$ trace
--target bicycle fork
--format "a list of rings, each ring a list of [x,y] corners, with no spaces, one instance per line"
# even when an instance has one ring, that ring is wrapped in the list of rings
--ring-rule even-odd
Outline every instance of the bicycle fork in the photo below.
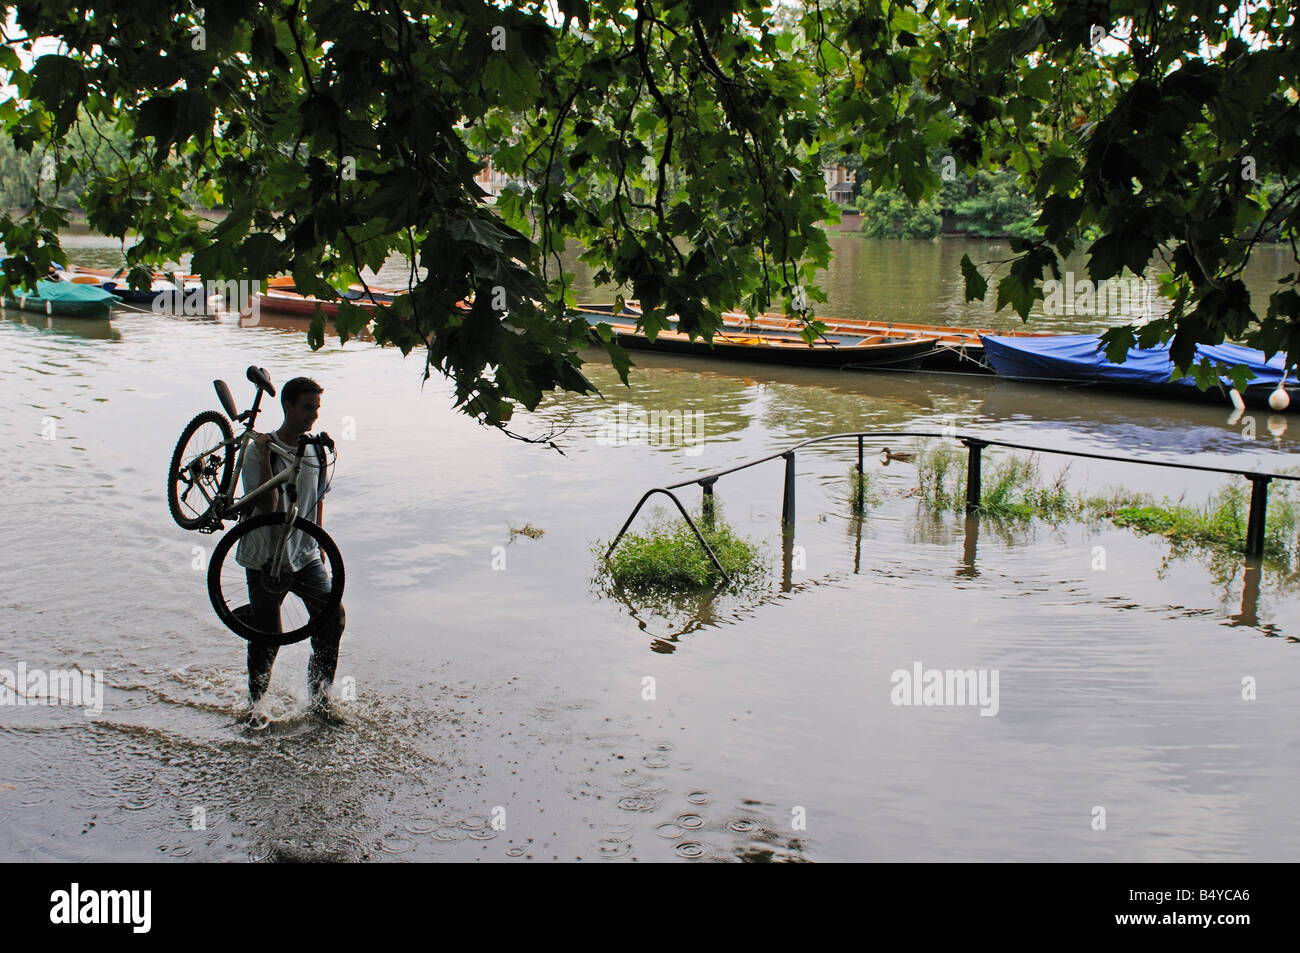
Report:
[[[285,515],[285,520],[276,545],[270,568],[271,579],[279,579],[285,568],[285,564],[288,560],[289,538],[298,513],[298,508],[296,500],[296,486],[291,480],[286,487],[289,497],[290,505]]]

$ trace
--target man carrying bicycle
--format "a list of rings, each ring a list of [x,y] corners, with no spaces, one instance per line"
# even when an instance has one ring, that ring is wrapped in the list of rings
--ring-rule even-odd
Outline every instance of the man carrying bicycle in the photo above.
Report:
[[[275,432],[255,434],[246,452],[242,472],[244,492],[250,493],[287,466],[269,447],[272,440],[287,454],[294,453],[300,437],[308,432],[318,417],[323,388],[311,378],[298,377],[285,382],[280,394],[285,420]],[[311,638],[312,653],[308,665],[309,711],[328,721],[338,720],[329,703],[329,692],[336,670],[339,645],[345,624],[345,612],[341,603],[333,619]],[[296,529],[289,534],[288,550],[293,576],[289,589],[312,609],[331,593],[324,557],[307,534]],[[274,594],[263,587],[258,569],[267,560],[267,553],[255,552],[258,542],[251,537],[240,540],[235,560],[247,570],[250,611],[272,629],[278,629],[279,610],[285,593]],[[318,466],[302,466],[297,483],[297,503],[301,514],[319,525],[323,525],[323,496],[328,484],[323,455],[316,446]],[[259,703],[268,688],[278,647],[249,640],[247,661],[251,712],[249,721],[260,721]],[[256,508],[260,512],[288,512],[288,497],[277,488],[266,494]]]

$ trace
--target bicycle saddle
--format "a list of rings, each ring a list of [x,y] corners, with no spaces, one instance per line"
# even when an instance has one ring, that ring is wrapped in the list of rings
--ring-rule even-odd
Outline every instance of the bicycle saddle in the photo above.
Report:
[[[262,368],[251,366],[247,370],[247,378],[259,388],[266,391],[270,397],[275,397],[276,391],[267,372]]]

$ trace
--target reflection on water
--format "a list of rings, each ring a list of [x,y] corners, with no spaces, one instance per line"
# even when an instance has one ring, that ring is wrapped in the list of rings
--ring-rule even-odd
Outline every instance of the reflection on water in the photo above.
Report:
[[[639,355],[630,389],[593,353],[589,371],[607,400],[556,395],[513,424],[531,434],[567,424],[562,455],[503,439],[449,410],[450,390],[439,380],[420,387],[423,361],[359,342],[307,350],[304,328],[144,314],[114,317],[118,339],[94,338],[8,317],[0,323],[0,435],[11,461],[0,503],[0,543],[9,560],[0,599],[1,667],[103,670],[104,711],[0,704],[0,841],[5,859],[519,860],[1050,860],[1291,859],[1300,848],[1293,812],[1300,678],[1289,664],[1300,602],[1293,580],[1236,561],[1230,572],[1114,526],[1001,525],[918,509],[913,465],[867,460],[882,502],[859,519],[849,513],[846,476],[857,445],[819,445],[797,455],[798,523],[792,538],[781,534],[782,461],[727,476],[715,488],[737,533],[767,542],[773,573],[757,593],[654,608],[592,591],[592,542],[613,535],[642,493],[828,433],[862,429],[991,431],[1027,443],[1274,470],[1296,463],[1294,434],[1247,437],[1225,408],[1036,389],[1008,393],[993,380],[942,375],[829,373]],[[337,683],[346,724],[333,729],[302,716],[307,647],[286,648],[275,668],[273,729],[249,734],[236,721],[244,690],[243,645],[214,619],[202,570],[212,538],[181,531],[167,518],[162,472],[185,421],[215,403],[211,379],[241,380],[247,364],[265,366],[277,383],[302,373],[324,384],[320,427],[355,437],[342,442],[326,525],[348,561],[348,622]],[[1000,713],[891,705],[890,673],[914,665],[1000,670]],[[623,404],[642,412],[704,412],[703,452],[665,443],[602,440],[601,413]],[[1070,473],[1079,491],[1115,483],[1160,496],[1202,498],[1224,479],[1092,460]],[[951,319],[926,260],[952,251],[908,245],[912,272],[880,276],[860,307],[882,307],[915,277],[933,315]],[[1088,825],[1097,803],[1118,819],[1103,836]],[[1244,676],[1268,679],[1256,702],[1241,699]],[[510,539],[510,526],[544,527],[544,537]]]
[[[12,309],[0,309],[0,320],[9,321],[22,326],[51,334],[64,335],[90,340],[120,341],[122,337],[121,331],[106,320],[50,316],[21,311]]]

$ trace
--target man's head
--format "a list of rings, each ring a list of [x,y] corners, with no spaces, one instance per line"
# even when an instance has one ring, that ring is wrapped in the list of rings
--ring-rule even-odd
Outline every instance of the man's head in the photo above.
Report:
[[[280,394],[285,417],[285,429],[295,433],[305,433],[309,431],[316,420],[321,402],[322,387],[312,379],[304,377],[296,377],[283,384]]]

